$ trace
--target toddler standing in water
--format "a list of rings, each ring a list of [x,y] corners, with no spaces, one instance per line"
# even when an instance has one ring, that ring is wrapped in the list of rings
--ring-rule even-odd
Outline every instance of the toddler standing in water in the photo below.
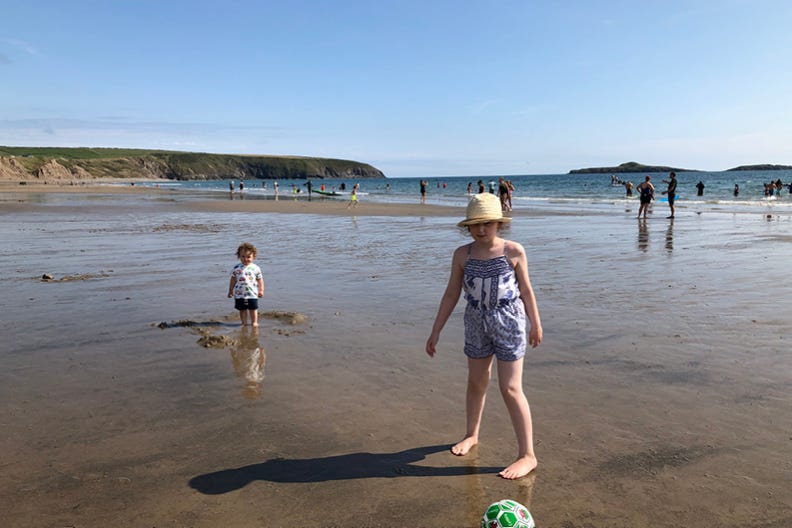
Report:
[[[503,478],[516,479],[526,475],[535,469],[537,461],[534,451],[530,409],[522,387],[523,358],[528,344],[535,348],[542,340],[542,329],[537,305],[529,278],[525,251],[521,244],[499,238],[499,227],[512,219],[504,217],[498,198],[494,194],[482,193],[473,196],[467,207],[466,219],[457,225],[468,228],[473,241],[456,249],[453,255],[449,281],[441,302],[430,336],[426,344],[426,351],[431,358],[435,355],[440,333],[455,307],[464,288],[467,305],[464,316],[465,334],[464,352],[468,358],[468,379],[466,399],[466,414],[467,428],[465,437],[451,448],[452,453],[459,456],[467,454],[478,442],[480,425],[494,357],[497,358],[497,368],[500,390],[510,416],[518,441],[518,458],[498,474]],[[526,337],[526,315],[530,325],[530,331]]]
[[[235,265],[232,271],[228,291],[228,298],[235,298],[235,307],[239,312],[242,326],[246,326],[248,317],[253,327],[258,327],[258,299],[263,297],[264,291],[264,285],[260,267],[253,263],[257,253],[256,247],[249,243],[244,243],[237,248],[237,255],[240,260],[239,264]]]

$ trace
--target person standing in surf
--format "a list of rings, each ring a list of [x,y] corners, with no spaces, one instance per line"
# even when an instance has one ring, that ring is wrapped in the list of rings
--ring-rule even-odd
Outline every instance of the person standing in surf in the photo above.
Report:
[[[655,190],[653,185],[651,183],[651,177],[647,175],[644,182],[640,183],[636,188],[639,193],[640,205],[637,218],[641,218],[642,214],[644,219],[647,219],[648,208],[654,198],[654,194]]]
[[[668,180],[661,180],[668,185],[667,190],[663,191],[662,194],[667,195],[670,211],[670,216],[666,217],[672,220],[675,216],[675,204],[677,183],[676,176],[675,172],[670,172],[669,177],[671,178]],[[703,193],[703,187],[702,190]]]

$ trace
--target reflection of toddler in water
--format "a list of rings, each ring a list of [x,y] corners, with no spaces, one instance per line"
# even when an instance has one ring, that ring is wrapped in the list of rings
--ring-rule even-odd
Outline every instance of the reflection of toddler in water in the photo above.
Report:
[[[248,243],[244,243],[237,248],[237,255],[240,261],[232,270],[228,291],[228,298],[235,298],[235,307],[239,312],[242,326],[246,326],[249,317],[253,327],[258,327],[258,299],[264,296],[264,285],[261,270],[253,261],[258,253],[254,245]]]
[[[258,329],[253,328],[249,335],[247,330],[243,329],[238,345],[231,350],[231,357],[233,366],[237,375],[246,382],[242,390],[243,395],[248,399],[254,399],[261,396],[261,389],[264,378],[264,370],[266,355],[264,348],[258,343]]]

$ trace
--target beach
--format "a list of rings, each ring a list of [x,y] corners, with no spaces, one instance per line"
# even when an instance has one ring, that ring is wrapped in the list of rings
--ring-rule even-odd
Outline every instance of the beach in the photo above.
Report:
[[[189,526],[194,527],[475,527],[488,504],[509,497],[527,506],[541,528],[702,527],[792,527],[792,357],[791,214],[683,212],[671,221],[660,203],[646,222],[634,218],[638,206],[600,210],[521,208],[503,236],[524,244],[544,329],[544,342],[526,355],[524,385],[533,413],[538,470],[514,483],[496,476],[516,456],[516,441],[495,380],[491,383],[480,445],[464,458],[447,451],[464,433],[465,366],[461,301],[442,334],[436,358],[423,351],[447,278],[453,249],[469,240],[454,224],[465,215],[461,207],[365,202],[349,210],[341,200],[249,200],[129,186],[8,186],[0,187],[1,286],[0,397],[0,498],[5,527]],[[259,332],[241,328],[226,291],[238,244],[255,243],[266,286]]]

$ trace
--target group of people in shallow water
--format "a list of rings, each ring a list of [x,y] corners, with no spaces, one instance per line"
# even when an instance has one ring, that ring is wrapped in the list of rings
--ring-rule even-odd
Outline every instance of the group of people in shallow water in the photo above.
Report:
[[[646,219],[649,206],[655,195],[655,189],[651,181],[651,176],[647,175],[644,182],[640,183],[636,188],[639,191],[640,205],[637,217]],[[675,216],[675,205],[677,185],[676,175],[674,171],[670,172],[668,180],[662,180],[662,182],[667,184],[667,189],[661,193],[667,196],[670,211],[670,215],[666,218],[673,219]],[[698,182],[702,187],[703,191],[703,182]],[[628,189],[628,196],[631,195],[630,189]]]
[[[638,217],[646,217],[648,206],[654,198],[655,189],[651,181],[651,177],[647,175],[644,182],[640,183],[635,189],[639,192],[640,204]],[[668,218],[674,218],[675,209],[674,204],[677,195],[676,191],[677,183],[675,171],[669,174],[669,180],[661,180],[669,186],[662,194],[668,195],[668,200],[671,213]],[[780,178],[775,181],[764,184],[764,196],[769,197],[775,194],[780,194],[784,187],[788,187],[790,195],[792,192],[792,182],[784,184]],[[626,190],[626,196],[629,197],[633,196],[633,183],[629,181],[622,181],[616,176],[612,175],[612,185],[624,185]],[[697,190],[697,196],[704,196],[705,184],[700,180],[695,186]],[[739,184],[735,183],[733,191],[733,197],[739,196],[740,190]]]
[[[488,192],[499,197],[502,211],[512,211],[512,196],[515,188],[511,180],[507,180],[503,177],[500,177],[496,186],[495,180],[490,180],[486,188],[482,179],[477,180],[477,194]],[[473,184],[469,181],[467,188],[467,193],[469,196],[473,194]]]
[[[785,186],[779,177],[775,182],[771,182],[764,184],[764,194],[766,197],[773,196],[776,194],[780,194],[782,190]],[[792,194],[792,182],[785,185],[789,190],[789,194]]]

